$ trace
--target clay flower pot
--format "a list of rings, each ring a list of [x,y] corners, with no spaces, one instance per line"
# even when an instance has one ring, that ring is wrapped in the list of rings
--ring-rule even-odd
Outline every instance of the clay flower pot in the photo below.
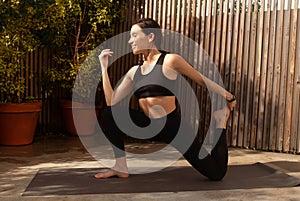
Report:
[[[74,102],[66,100],[61,100],[60,104],[62,108],[63,116],[65,123],[65,127],[68,133],[69,133],[76,136],[81,135],[93,135],[95,132],[96,124],[98,123],[96,118],[99,114],[100,110],[100,107],[96,107],[93,105],[83,104],[78,102]]]
[[[37,123],[40,112],[42,109],[42,102],[34,102],[32,103],[23,103],[19,104],[7,103],[0,103],[0,144],[5,145],[24,145],[32,143]]]

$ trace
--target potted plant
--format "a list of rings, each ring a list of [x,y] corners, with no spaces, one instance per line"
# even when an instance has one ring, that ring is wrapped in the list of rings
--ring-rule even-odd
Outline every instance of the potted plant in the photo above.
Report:
[[[33,140],[39,114],[42,108],[42,102],[40,101],[32,100],[32,98],[26,98],[25,90],[26,88],[24,76],[28,70],[25,62],[26,54],[34,50],[39,45],[39,41],[34,33],[35,26],[38,19],[36,15],[36,12],[29,2],[24,0],[25,1],[0,1],[0,13],[1,17],[0,22],[0,103],[0,144],[5,145],[19,145],[30,144]],[[33,79],[33,75],[27,74],[28,79]]]
[[[102,105],[99,101],[95,101],[95,90],[99,91],[98,83],[100,77],[99,66],[99,62],[96,57],[90,56],[91,52],[95,53],[94,49],[112,35],[114,22],[120,19],[120,13],[124,5],[125,1],[107,0],[108,1],[81,0],[73,1],[64,0],[57,2],[48,10],[49,16],[53,16],[55,23],[51,25],[50,34],[47,34],[53,36],[49,45],[53,51],[55,60],[58,64],[58,67],[52,68],[47,72],[47,80],[48,86],[52,86],[52,90],[59,88],[64,90],[64,95],[60,103],[62,107],[65,124],[68,132],[75,135],[86,135],[93,134],[96,122],[94,117],[92,118],[94,114],[98,115],[100,109]],[[77,122],[81,122],[75,130],[73,117],[82,118]]]

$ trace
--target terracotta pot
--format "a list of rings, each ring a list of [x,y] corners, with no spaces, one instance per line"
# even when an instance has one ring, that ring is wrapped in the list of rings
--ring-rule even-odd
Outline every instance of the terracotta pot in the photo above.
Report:
[[[4,103],[0,103],[0,144],[5,145],[24,145],[32,143],[37,123],[38,118],[41,110],[42,110],[42,102],[36,102],[32,103],[26,103],[16,104]]]
[[[60,102],[62,108],[64,121],[65,121],[65,125],[67,132],[71,134],[72,135],[91,135],[95,133],[95,129],[97,122],[97,118],[94,118],[99,115],[100,111],[100,107],[96,107],[92,105],[84,104],[78,102],[74,102],[66,100],[64,100]],[[76,127],[75,125],[76,122]]]

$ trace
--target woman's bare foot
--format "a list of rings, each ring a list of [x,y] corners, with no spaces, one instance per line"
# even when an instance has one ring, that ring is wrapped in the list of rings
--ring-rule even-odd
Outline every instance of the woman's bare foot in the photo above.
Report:
[[[128,168],[127,166],[126,157],[119,157],[121,158],[116,158],[116,161],[115,166],[108,170],[104,172],[99,173],[93,176],[96,178],[99,179],[104,179],[116,176],[116,177],[123,178],[127,178],[129,177]]]
[[[129,174],[124,172],[120,172],[113,169],[110,169],[102,173],[98,173],[95,175],[94,176],[95,178],[100,179],[104,179],[108,178],[115,177],[115,176],[119,178],[128,178],[129,176]]]
[[[213,114],[213,116],[216,121],[216,126],[217,128],[221,128],[226,129],[227,121],[229,117],[230,113],[230,110],[226,105],[223,109],[215,111]]]

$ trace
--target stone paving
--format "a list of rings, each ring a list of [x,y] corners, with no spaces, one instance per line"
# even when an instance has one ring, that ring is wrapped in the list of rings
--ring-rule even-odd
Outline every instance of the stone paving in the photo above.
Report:
[[[81,195],[63,196],[21,196],[32,179],[40,168],[47,168],[51,169],[60,168],[97,168],[102,166],[94,158],[89,155],[80,142],[79,138],[65,136],[51,137],[45,137],[36,139],[31,145],[21,146],[0,146],[0,201],[38,200],[55,201],[61,200],[68,201],[78,200],[82,201],[89,200],[114,201],[136,200],[151,201],[159,200],[160,201],[182,201],[189,200],[193,201],[200,200],[228,200],[232,201],[237,200],[285,200],[300,200],[300,187],[278,188],[237,189],[233,190],[203,191],[164,193],[144,193],[112,194]],[[266,152],[251,150],[234,148],[230,148],[229,153],[229,165],[238,165],[251,164],[260,162],[300,179],[300,155]],[[173,166],[190,166],[185,160],[181,159],[176,162]]]

